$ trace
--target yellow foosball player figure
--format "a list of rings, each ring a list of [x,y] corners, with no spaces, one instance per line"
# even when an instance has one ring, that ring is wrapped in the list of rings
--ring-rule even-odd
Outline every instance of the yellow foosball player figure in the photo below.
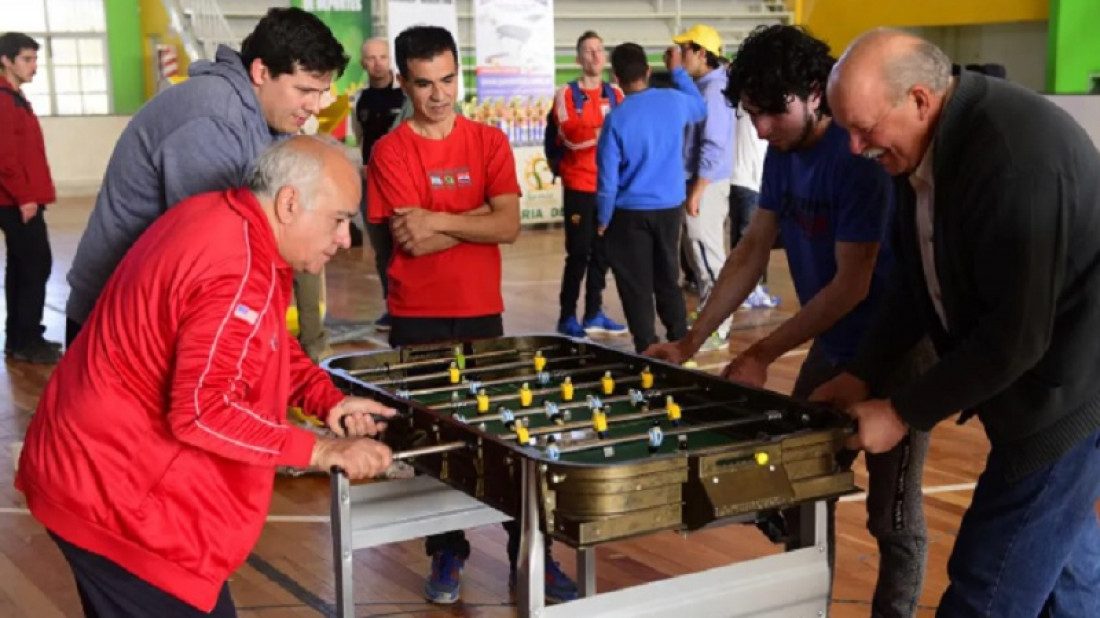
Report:
[[[570,377],[566,376],[561,385],[561,394],[563,401],[568,402],[572,401],[574,398],[574,386]]]
[[[672,396],[668,396],[666,399],[666,410],[668,418],[674,427],[680,427],[682,416],[682,408],[674,400]]]
[[[594,408],[592,414],[593,428],[598,438],[605,439],[608,434],[608,424],[606,412],[601,408]]]
[[[604,395],[611,395],[614,391],[615,383],[610,371],[606,371],[601,380],[601,389]]]

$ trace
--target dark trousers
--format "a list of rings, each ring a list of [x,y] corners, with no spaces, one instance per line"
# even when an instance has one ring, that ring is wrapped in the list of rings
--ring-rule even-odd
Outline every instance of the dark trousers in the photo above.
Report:
[[[366,179],[364,183],[360,207],[363,220],[366,227],[366,233],[371,246],[374,252],[374,261],[376,270],[379,277],[384,298],[388,297],[388,277],[387,272],[394,248],[392,234],[388,222],[378,223],[371,223],[368,216],[366,200],[367,196]]]
[[[929,445],[929,434],[911,429],[909,435],[898,445],[886,453],[866,455],[868,482],[866,506],[868,530],[876,541],[879,554],[879,570],[871,607],[871,615],[875,618],[912,618],[916,613],[925,573],[927,549],[927,537],[922,498],[923,467]],[[842,372],[843,366],[831,362],[819,345],[813,344],[799,372],[792,394],[794,398],[805,399],[819,386]],[[928,341],[923,341],[907,355],[882,392],[874,395],[884,396],[911,383],[935,362],[935,355]],[[835,568],[835,521],[836,501],[830,500],[827,506],[830,569]],[[786,513],[789,529],[796,529],[801,509],[792,509]],[[842,455],[849,458],[848,466],[856,454],[848,451]]]
[[[235,618],[237,614],[227,583],[223,585],[212,613],[203,612],[130,573],[114,562],[69,543],[55,534],[50,533],[72,570],[85,617],[91,618]]]
[[[366,225],[366,230],[369,241],[374,252],[374,261],[376,270],[379,277],[384,298],[388,297],[388,268],[393,252],[393,239],[388,223],[372,223],[368,221]]]
[[[737,185],[731,185],[729,197],[729,217],[730,251],[734,249],[743,237],[758,206],[759,192]],[[765,268],[765,272],[761,279],[762,284],[767,282],[767,272]]]
[[[481,338],[498,337],[503,335],[502,315],[493,315],[463,318],[391,316],[390,345],[396,347],[411,345],[450,342]],[[425,541],[426,553],[430,556],[439,551],[449,551],[467,560],[471,550],[464,531],[458,530],[427,537]],[[509,563],[514,570],[518,558],[520,537],[519,523],[514,520],[502,523],[508,535],[507,548]]]
[[[729,199],[729,219],[730,247],[731,251],[738,244],[748,227],[750,221],[757,208],[758,202],[758,193],[750,189],[735,185],[731,185]]]
[[[20,208],[0,205],[0,226],[5,236],[7,266],[5,276],[5,291],[7,312],[5,349],[17,350],[25,348],[40,340],[44,332],[43,317],[47,283],[52,267],[52,257],[44,215],[44,208],[40,205],[36,214],[24,224]]]
[[[656,301],[656,314],[666,329],[668,341],[683,339],[687,331],[685,301],[678,282],[679,239],[683,222],[683,208],[677,207],[655,210],[638,210],[616,209],[605,234],[609,259],[636,351],[641,352],[657,340],[654,322],[654,298]]]
[[[66,318],[65,341],[65,348],[68,349],[71,345],[83,327],[83,323],[77,322],[68,317]]]
[[[592,319],[602,310],[602,294],[606,284],[606,276],[609,268],[604,240],[597,233],[598,227],[596,194],[565,189],[563,201],[565,218],[565,245],[566,255],[560,293],[560,321],[576,315],[582,280],[585,282],[585,307],[583,319]]]

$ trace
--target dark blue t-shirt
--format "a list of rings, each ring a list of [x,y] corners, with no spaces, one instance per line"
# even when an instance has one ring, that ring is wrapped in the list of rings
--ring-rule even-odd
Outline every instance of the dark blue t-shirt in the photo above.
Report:
[[[820,141],[807,150],[785,153],[770,147],[765,160],[759,203],[761,207],[776,213],[779,219],[781,236],[787,255],[792,278],[801,304],[805,305],[834,278],[837,270],[834,246],[838,242],[882,242],[868,296],[851,312],[816,339],[831,362],[844,364],[854,358],[859,342],[885,290],[886,279],[892,260],[888,237],[894,209],[891,179],[878,163],[851,153],[848,148],[849,134],[836,123],[832,123]]]

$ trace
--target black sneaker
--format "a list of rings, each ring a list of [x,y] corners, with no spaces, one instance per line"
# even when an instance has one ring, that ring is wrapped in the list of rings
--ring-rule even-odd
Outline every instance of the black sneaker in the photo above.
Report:
[[[63,349],[63,344],[59,342],[48,340],[40,337],[36,343],[49,347],[59,352]],[[5,355],[10,354],[11,349],[6,343],[4,349]]]
[[[5,355],[8,360],[16,362],[21,362],[35,364],[55,364],[59,362],[61,355],[60,349],[50,346],[48,342],[42,341],[32,343],[17,349],[9,349],[5,350]]]

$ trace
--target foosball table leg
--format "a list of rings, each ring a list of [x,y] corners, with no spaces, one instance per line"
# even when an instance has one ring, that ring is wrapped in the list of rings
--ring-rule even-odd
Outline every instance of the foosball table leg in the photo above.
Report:
[[[588,597],[593,596],[597,593],[596,580],[596,551],[594,547],[582,548],[577,550],[577,567],[579,590],[580,597]]]
[[[829,518],[828,514],[831,507],[825,499],[799,505],[795,528],[789,531],[793,536],[792,548],[814,547],[819,551],[828,554],[833,551],[831,545],[836,539],[830,538],[828,529],[829,523]]]
[[[517,580],[517,589],[518,613],[521,618],[538,618],[543,615],[545,604],[545,544],[539,523],[538,482],[538,461],[524,458],[522,475],[521,540]]]
[[[355,618],[355,607],[353,577],[353,551],[351,529],[351,508],[350,483],[346,475],[335,470],[331,475],[331,489],[330,493],[331,505],[331,528],[333,547],[333,559],[335,574],[336,614],[337,618]]]

